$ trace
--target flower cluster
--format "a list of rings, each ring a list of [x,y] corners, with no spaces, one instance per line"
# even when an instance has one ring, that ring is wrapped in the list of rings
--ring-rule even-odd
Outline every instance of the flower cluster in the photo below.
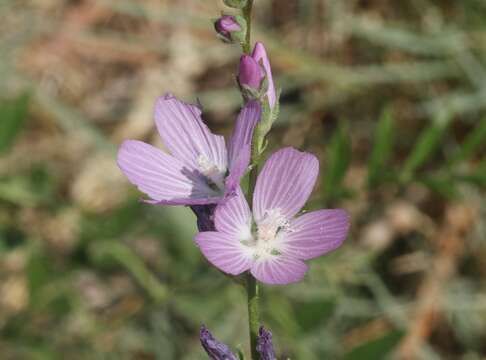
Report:
[[[230,275],[250,274],[248,284],[253,277],[265,284],[288,284],[302,280],[308,270],[306,261],[330,252],[340,246],[347,236],[349,221],[346,211],[339,209],[329,209],[300,213],[315,186],[319,171],[319,161],[314,155],[288,147],[271,154],[257,177],[257,170],[267,142],[266,137],[278,115],[279,109],[279,93],[275,89],[270,62],[264,44],[257,42],[251,51],[248,30],[252,0],[225,0],[225,5],[241,10],[245,16],[224,15],[214,22],[215,30],[225,42],[239,41],[246,53],[240,57],[237,80],[245,102],[236,120],[232,136],[227,141],[221,136],[212,133],[202,119],[202,110],[199,105],[187,104],[170,94],[161,97],[156,101],[154,113],[155,125],[168,153],[141,141],[125,140],[118,151],[118,165],[129,181],[149,197],[145,202],[156,205],[174,205],[189,206],[196,215],[199,232],[195,237],[195,242],[209,262],[223,272]],[[258,319],[250,327],[252,347],[264,360],[275,360],[270,333],[261,327],[258,335]],[[207,329],[203,327],[200,334],[201,343],[212,359],[238,359],[227,346],[214,339]],[[241,185],[242,178],[251,170],[249,190],[246,197]]]
[[[297,216],[311,194],[319,172],[319,163],[314,155],[291,148],[281,149],[269,157],[257,179],[250,209],[240,186],[240,181],[250,165],[253,133],[261,120],[262,112],[261,100],[249,100],[239,113],[232,136],[227,144],[222,136],[213,134],[202,120],[200,106],[187,104],[169,94],[158,99],[155,106],[155,121],[157,129],[170,155],[144,142],[133,140],[125,140],[118,151],[118,164],[128,179],[150,198],[146,202],[159,205],[190,205],[197,216],[199,232],[195,237],[195,241],[208,261],[224,272],[235,276],[248,271],[259,281],[269,284],[286,284],[302,280],[308,268],[304,261],[320,256],[338,247],[346,237],[349,223],[347,213],[340,209],[314,211]],[[267,100],[271,107],[276,97],[269,64],[263,45],[258,42],[252,55],[260,71],[268,79]],[[256,86],[257,82],[247,81],[244,58],[240,64],[240,84]]]

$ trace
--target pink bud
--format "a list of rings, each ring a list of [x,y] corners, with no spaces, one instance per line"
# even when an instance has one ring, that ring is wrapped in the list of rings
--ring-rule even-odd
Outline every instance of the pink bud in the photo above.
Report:
[[[242,31],[241,27],[234,16],[228,15],[222,15],[219,19],[215,21],[214,26],[217,33],[230,42],[232,39],[230,33]]]
[[[261,42],[257,42],[254,48],[252,53],[252,57],[257,63],[261,63],[265,71],[265,75],[267,79],[268,84],[267,95],[270,107],[273,108],[276,102],[276,93],[274,84],[272,74],[270,63],[264,46]]]
[[[261,85],[261,82],[264,76],[264,73],[262,69],[255,59],[248,55],[242,55],[240,59],[238,80],[241,86],[246,86],[254,89],[259,90]]]

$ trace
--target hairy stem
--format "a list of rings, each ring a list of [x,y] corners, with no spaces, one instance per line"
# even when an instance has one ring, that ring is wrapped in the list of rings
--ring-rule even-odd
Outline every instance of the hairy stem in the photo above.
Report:
[[[260,324],[259,319],[259,290],[257,281],[249,272],[247,275],[247,300],[249,325],[249,329],[251,352],[251,359],[258,360],[259,358],[258,352],[256,351],[258,334]]]
[[[249,54],[250,54],[251,50],[251,17],[253,4],[253,0],[248,0],[247,5],[242,9],[243,15],[246,21],[247,27],[245,39],[245,41],[243,44],[243,52]]]
[[[259,290],[257,281],[248,271],[246,282],[248,317],[251,354],[251,360],[258,360],[259,356],[256,348],[260,323],[259,316]],[[247,5],[242,9],[242,13],[247,25],[247,29],[244,43],[242,45],[243,52],[250,55],[251,49],[251,19],[253,3],[254,0],[248,0]],[[253,195],[256,183],[258,172],[258,167],[255,161],[256,157],[252,150],[252,159],[251,163],[253,164],[249,176],[248,201],[251,209],[252,207]]]

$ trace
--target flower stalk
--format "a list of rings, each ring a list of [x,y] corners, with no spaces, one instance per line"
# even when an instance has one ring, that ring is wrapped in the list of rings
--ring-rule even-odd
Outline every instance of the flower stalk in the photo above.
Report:
[[[249,272],[247,275],[246,292],[247,290],[247,303],[248,311],[249,329],[250,341],[251,353],[251,359],[258,360],[259,356],[257,351],[258,337],[260,324],[259,317],[259,289],[257,281]]]
[[[259,356],[257,349],[258,337],[260,324],[259,309],[259,290],[257,281],[250,272],[248,272],[246,284],[247,298],[248,317],[251,357],[252,360],[258,360]],[[247,25],[246,32],[245,41],[243,44],[243,52],[249,55],[251,52],[251,19],[253,3],[253,0],[248,0],[246,6],[242,9],[243,15]],[[256,163],[256,156],[252,150],[251,162],[252,166],[249,175],[248,200],[251,207],[256,181],[258,174],[258,167]]]
[[[243,52],[247,54],[250,54],[251,50],[251,19],[253,3],[254,0],[248,0],[245,6],[242,10],[243,16],[246,21],[247,28],[246,29],[246,34],[244,43],[242,44]]]

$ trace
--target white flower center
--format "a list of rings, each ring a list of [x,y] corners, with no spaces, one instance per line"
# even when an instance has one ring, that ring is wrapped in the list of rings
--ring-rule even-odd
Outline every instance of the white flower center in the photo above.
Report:
[[[281,213],[279,209],[273,209],[266,212],[262,220],[257,225],[257,229],[253,236],[242,238],[242,243],[250,248],[254,257],[257,258],[280,255],[279,244],[282,236],[291,231],[289,222]]]
[[[224,186],[225,170],[220,168],[215,164],[209,160],[206,156],[200,154],[197,159],[198,168],[201,173],[207,178],[209,187],[215,190],[221,191],[224,190]]]

